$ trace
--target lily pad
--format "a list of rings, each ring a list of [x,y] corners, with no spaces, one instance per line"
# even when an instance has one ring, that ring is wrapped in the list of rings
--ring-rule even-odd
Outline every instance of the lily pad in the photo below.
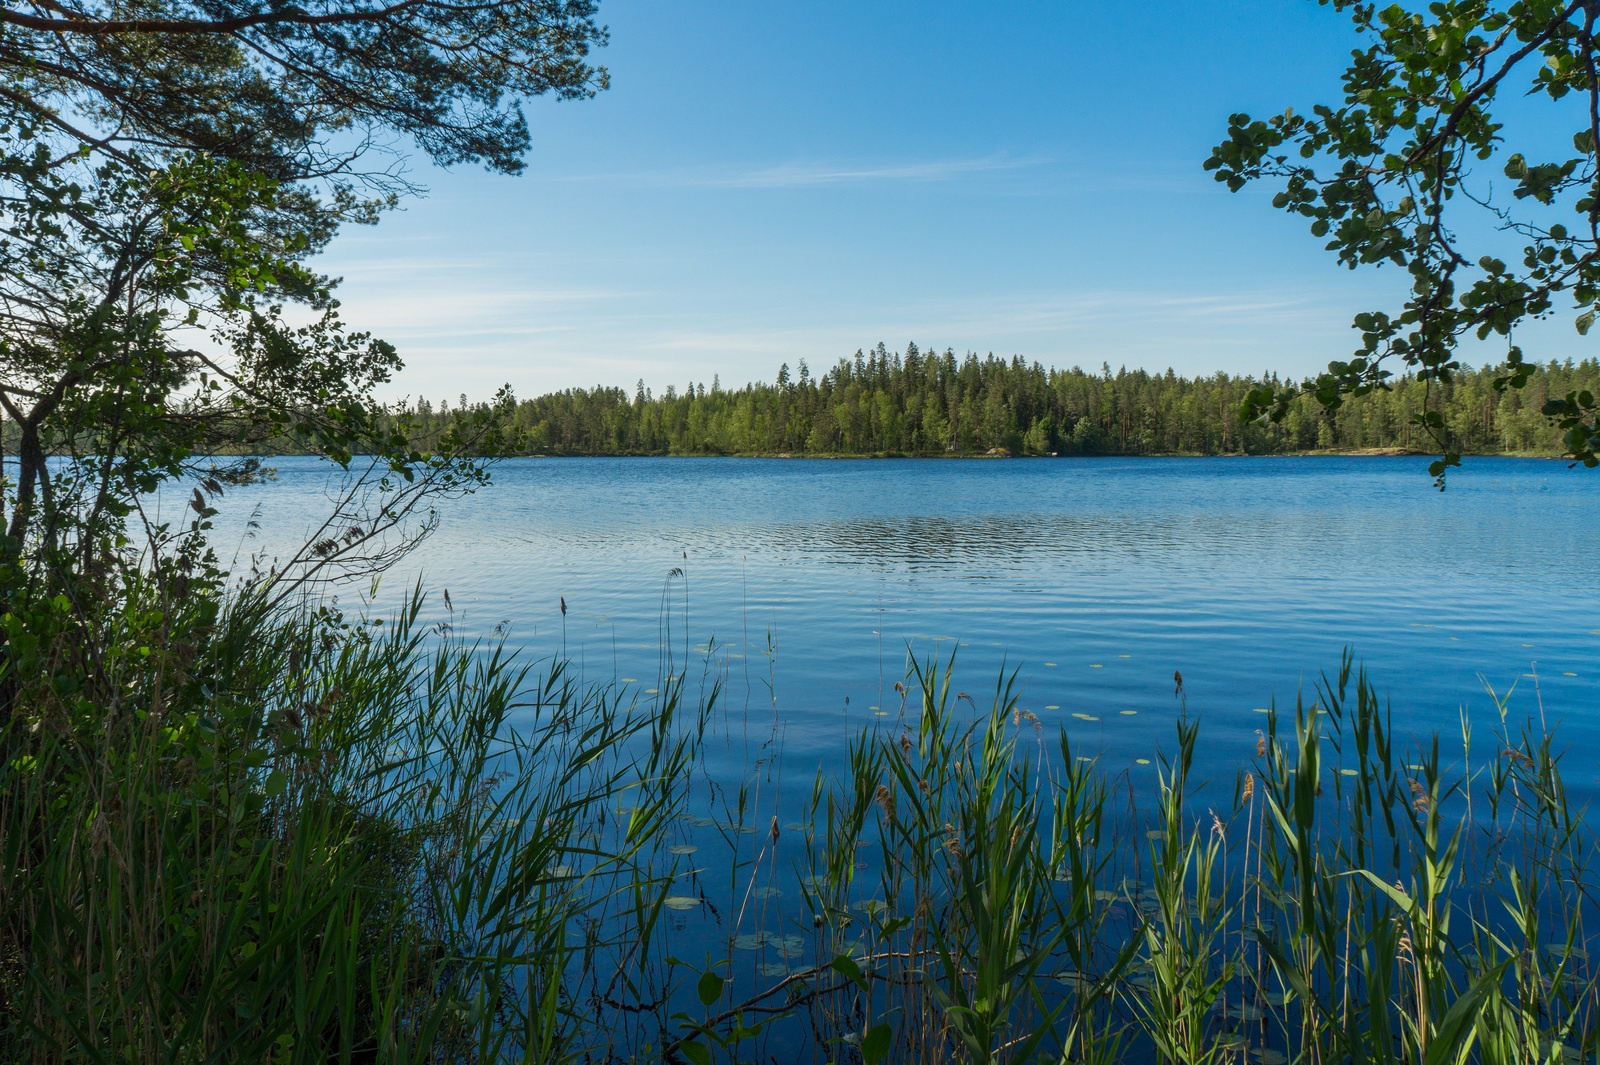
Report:
[[[1077,719],[1089,722],[1099,721],[1097,716],[1075,711],[1071,716]]]
[[[1138,712],[1137,710],[1129,709],[1125,709],[1118,712],[1122,716],[1136,716]]]
[[[750,951],[757,950],[775,941],[777,937],[770,932],[764,930],[759,932],[737,936],[733,942],[734,949]]]
[[[758,966],[758,971],[761,976],[769,978],[779,978],[786,977],[789,973],[789,969],[787,965],[781,962],[774,963],[764,963]]]
[[[682,856],[696,854],[699,848],[696,845],[684,844],[674,846],[669,848],[669,854]]]
[[[669,910],[683,911],[693,909],[700,905],[700,899],[690,896],[668,896],[664,901],[663,905]]]
[[[781,889],[770,887],[760,887],[752,890],[750,894],[753,899],[764,900],[779,897],[782,895]]]

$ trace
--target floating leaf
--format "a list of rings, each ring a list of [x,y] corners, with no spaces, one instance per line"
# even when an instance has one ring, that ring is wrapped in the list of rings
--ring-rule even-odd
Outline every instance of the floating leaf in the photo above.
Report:
[[[700,905],[700,899],[690,896],[667,896],[663,904],[667,909],[679,911],[694,909]]]
[[[696,845],[684,844],[670,847],[668,852],[673,855],[691,855],[697,852],[699,848]]]
[[[1143,765],[1147,765],[1151,764],[1149,759],[1143,758],[1136,758],[1135,760],[1136,764]]]
[[[1138,711],[1131,709],[1124,709],[1119,712],[1121,716],[1137,716]]]
[[[741,935],[736,937],[733,942],[734,949],[750,951],[757,950],[775,940],[773,934],[766,931],[761,931],[756,933]]]
[[[1053,979],[1075,989],[1081,988],[1091,982],[1090,978],[1083,973],[1069,969],[1053,973]]]

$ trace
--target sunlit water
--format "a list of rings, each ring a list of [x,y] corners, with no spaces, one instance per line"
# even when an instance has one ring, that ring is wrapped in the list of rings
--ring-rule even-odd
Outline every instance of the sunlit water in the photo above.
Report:
[[[438,532],[387,577],[370,603],[363,583],[339,593],[347,609],[395,611],[420,575],[430,592],[426,619],[465,635],[504,636],[532,660],[565,653],[590,683],[614,684],[648,707],[667,674],[685,670],[691,699],[719,676],[726,687],[683,818],[673,824],[667,953],[728,962],[746,991],[821,962],[793,873],[806,862],[801,821],[816,777],[842,768],[851,734],[876,725],[897,728],[907,660],[956,659],[956,687],[986,709],[1001,673],[1015,670],[1019,703],[1118,779],[1147,820],[1161,751],[1171,751],[1180,712],[1201,720],[1200,772],[1216,782],[1199,800],[1226,808],[1236,773],[1250,762],[1267,705],[1289,706],[1350,648],[1392,703],[1397,730],[1416,736],[1443,732],[1446,760],[1459,760],[1463,715],[1473,724],[1474,760],[1494,756],[1499,697],[1514,720],[1540,715],[1557,728],[1570,788],[1586,801],[1600,782],[1600,620],[1593,574],[1600,551],[1600,475],[1545,461],[1471,459],[1441,495],[1416,458],[1014,461],[512,460],[495,467],[493,488],[443,507]],[[326,468],[306,459],[277,460],[278,482],[230,494],[214,541],[225,555],[279,557],[327,513]],[[799,1060],[810,1030],[800,1021],[772,1032],[766,1050]],[[852,899],[875,897],[877,856],[860,850]],[[671,1007],[696,1010],[690,974]],[[753,799],[741,818],[730,808],[741,784]],[[769,817],[784,825],[779,842],[768,842]]]
[[[1201,719],[1205,756],[1230,770],[1249,757],[1268,702],[1289,705],[1350,647],[1388,697],[1404,730],[1458,734],[1463,711],[1485,728],[1497,719],[1486,685],[1511,696],[1511,710],[1559,722],[1572,784],[1584,789],[1597,781],[1600,620],[1593,574],[1600,551],[1600,475],[1546,460],[1472,459],[1437,493],[1417,458],[813,461],[728,459],[524,459],[497,464],[492,488],[443,507],[439,531],[386,579],[371,610],[393,609],[420,572],[432,594],[428,616],[471,634],[500,629],[535,657],[565,649],[589,681],[628,681],[643,695],[688,658],[691,695],[708,667],[726,670],[728,708],[762,738],[776,730],[798,801],[815,769],[839,764],[849,732],[895,712],[908,657],[956,656],[957,686],[985,704],[1002,669],[1016,669],[1020,704],[1119,771],[1170,742],[1179,706],[1173,672],[1181,670],[1187,713]],[[278,482],[229,495],[217,542],[224,552],[279,552],[325,511],[325,468],[312,460],[277,459]],[[747,771],[745,736],[710,757],[717,772]],[[259,504],[260,531],[242,541],[238,521]]]

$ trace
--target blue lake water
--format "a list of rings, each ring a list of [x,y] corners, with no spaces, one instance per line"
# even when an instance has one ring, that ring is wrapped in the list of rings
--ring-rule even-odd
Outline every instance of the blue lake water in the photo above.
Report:
[[[1169,742],[1179,707],[1173,674],[1182,671],[1187,712],[1201,719],[1204,756],[1229,770],[1249,759],[1268,702],[1289,704],[1350,647],[1391,701],[1402,730],[1457,735],[1463,712],[1483,731],[1498,719],[1485,685],[1511,695],[1512,714],[1540,714],[1560,726],[1571,785],[1587,791],[1600,775],[1600,601],[1593,578],[1600,553],[1600,475],[1540,460],[1472,459],[1437,493],[1418,458],[1229,458],[1225,459],[981,460],[524,459],[498,463],[492,488],[442,507],[438,531],[384,581],[372,609],[393,610],[418,574],[433,593],[428,615],[471,634],[500,630],[537,657],[565,650],[590,681],[627,681],[643,694],[687,662],[691,686],[710,669],[725,672],[729,712],[779,738],[797,803],[816,767],[838,764],[849,732],[894,712],[907,658],[956,655],[957,685],[985,704],[1002,669],[1016,669],[1021,705],[1120,772]],[[279,481],[229,496],[218,547],[277,554],[326,510],[325,468],[312,460],[276,459]],[[749,755],[748,733],[711,758],[733,774]],[[262,528],[243,541],[238,522],[257,506]]]

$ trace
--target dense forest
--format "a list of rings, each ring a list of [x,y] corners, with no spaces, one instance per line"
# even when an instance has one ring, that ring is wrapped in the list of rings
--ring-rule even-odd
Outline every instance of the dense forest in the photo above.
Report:
[[[1240,404],[1251,387],[1280,379],[1219,374],[1194,378],[1135,370],[1047,369],[1035,361],[920,351],[914,343],[895,353],[880,344],[815,376],[803,360],[795,374],[783,365],[774,381],[725,390],[718,381],[669,387],[658,396],[640,382],[632,394],[617,387],[575,388],[518,402],[508,409],[514,452],[525,454],[606,455],[652,454],[969,455],[1001,450],[1020,455],[1280,454],[1322,450],[1435,447],[1413,421],[1429,400],[1428,383],[1407,377],[1394,381],[1391,389],[1351,398],[1329,415],[1310,397],[1298,399],[1283,422],[1267,425],[1239,421]],[[1546,398],[1582,389],[1600,391],[1600,363],[1590,359],[1542,366],[1523,390],[1496,391],[1492,366],[1463,373],[1446,386],[1434,382],[1432,401],[1463,454],[1559,454],[1557,432],[1539,410]],[[484,407],[461,398],[456,404],[420,402],[413,409],[425,437],[441,433],[465,414]]]

